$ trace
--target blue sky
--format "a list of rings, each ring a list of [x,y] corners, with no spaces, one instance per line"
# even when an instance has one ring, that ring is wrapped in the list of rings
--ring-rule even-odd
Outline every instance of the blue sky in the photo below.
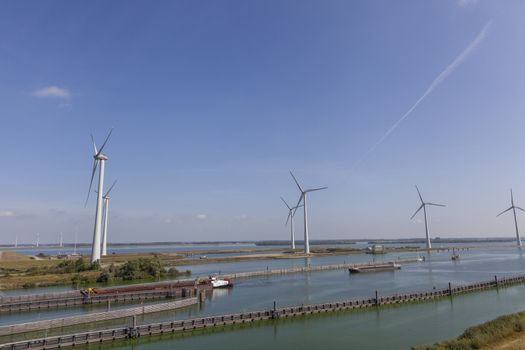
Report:
[[[110,128],[115,130],[106,150],[108,156],[106,184],[118,179],[111,202],[110,241],[287,239],[286,211],[278,196],[294,201],[299,196],[287,171],[291,168],[306,187],[329,186],[327,191],[311,194],[311,238],[424,237],[421,220],[408,220],[419,204],[414,187],[417,183],[428,200],[447,204],[447,208],[430,208],[429,217],[433,237],[513,236],[512,217],[494,217],[509,204],[508,188],[513,187],[518,202],[525,201],[523,135],[525,128],[525,32],[523,28],[525,5],[522,1],[451,0],[447,1],[229,1],[37,1],[31,2],[7,1],[0,2],[0,151],[3,169],[0,173],[0,243],[11,243],[18,232],[20,242],[33,242],[38,231],[42,242],[56,242],[60,231],[69,242],[77,229],[80,241],[91,241],[95,201],[83,208],[92,160],[90,133],[101,143]],[[412,112],[372,152],[368,152],[413,105],[445,70],[445,74]]]

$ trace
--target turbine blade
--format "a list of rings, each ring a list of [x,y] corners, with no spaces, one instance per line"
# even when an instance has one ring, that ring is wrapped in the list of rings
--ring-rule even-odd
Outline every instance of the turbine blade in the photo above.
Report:
[[[514,206],[513,196],[513,192],[511,188],[510,190],[511,196],[511,205]]]
[[[416,215],[424,206],[426,204],[421,204],[421,205],[417,210],[412,216],[410,219],[412,220]]]
[[[423,204],[424,202],[422,198],[422,196],[419,190],[417,185],[415,186],[419,196],[421,203]]]
[[[299,184],[297,180],[291,170],[290,173],[295,182],[297,186],[301,192],[301,193],[305,192],[303,190]]]
[[[442,207],[446,207],[446,205],[439,204],[428,202],[424,204],[427,204],[425,205],[437,206]]]
[[[304,192],[306,193],[316,191],[327,189],[329,187],[323,187],[321,188],[309,189]]]
[[[304,194],[303,192],[302,192],[298,202],[296,206],[294,208],[293,216],[295,216],[296,212],[300,205],[302,200],[303,200]]]
[[[84,206],[85,207],[86,207],[88,202],[92,186],[94,178],[98,164],[98,160],[96,159],[94,159],[93,167],[88,192]]]
[[[91,135],[92,144],[93,142],[94,154],[96,155],[98,153],[95,141],[93,136],[91,133],[90,137]]]
[[[292,209],[284,199],[283,197],[280,197],[281,199],[289,210],[291,210]]]
[[[520,207],[518,207],[516,206],[515,208],[525,212],[525,210]]]
[[[104,148],[112,133],[113,129],[111,129],[106,138],[104,142],[99,150],[97,154],[98,155],[102,153],[103,149]]]
[[[111,191],[116,184],[117,182],[117,180],[115,180],[104,196],[104,197],[108,196]]]
[[[287,215],[287,219],[285,225],[286,227],[288,223],[290,218],[292,215],[292,213],[290,209],[288,216]]]
[[[512,207],[509,208],[505,210],[496,216],[498,217],[508,211],[514,208]]]

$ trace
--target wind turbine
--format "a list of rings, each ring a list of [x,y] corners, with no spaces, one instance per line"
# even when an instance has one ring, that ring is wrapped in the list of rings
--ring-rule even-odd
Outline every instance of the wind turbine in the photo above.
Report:
[[[329,187],[325,187],[303,190],[299,184],[297,180],[290,170],[290,173],[301,193],[299,200],[294,210],[294,215],[302,200],[303,201],[304,217],[304,250],[305,254],[310,254],[309,237],[308,227],[307,204],[307,193],[315,191],[327,189]]]
[[[431,244],[428,227],[427,220],[426,207],[427,205],[445,207],[445,205],[432,203],[430,202],[424,202],[420,192],[417,186],[415,186],[419,196],[421,203],[421,205],[413,215],[411,218],[412,220],[420,210],[423,209],[424,215],[425,227],[426,237],[426,241],[427,249],[431,249]]]
[[[288,209],[289,211],[287,219],[285,225],[286,226],[290,220],[291,230],[291,249],[295,249],[295,244],[294,225],[294,219],[295,211],[298,207],[290,207],[283,197],[280,197]]]
[[[15,236],[15,242],[14,247],[17,248],[18,246],[18,233],[16,233]]]
[[[516,213],[516,210],[514,209],[518,209],[522,211],[525,211],[525,210],[519,207],[514,205],[513,194],[512,189],[510,190],[511,196],[511,207],[505,210],[496,216],[498,217],[504,213],[512,209],[513,211],[514,219],[516,234],[517,243],[518,247],[522,247],[522,244],[518,228]]]
[[[62,232],[60,232],[59,237],[59,247],[63,247],[63,237]]]
[[[39,247],[40,235],[38,232],[36,235],[36,245],[37,249]]]
[[[91,263],[100,260],[101,236],[102,216],[103,194],[104,173],[105,167],[105,161],[109,159],[102,152],[113,130],[111,129],[100,149],[98,151],[92,135],[91,134],[94,150],[94,160],[91,179],[85,204],[86,207],[89,197],[93,181],[97,168],[100,163],[99,172],[99,176],[97,196],[97,203],[96,208],[93,241],[91,259]]]
[[[114,181],[112,185],[103,197],[104,205],[104,224],[103,228],[102,245],[102,256],[106,256],[107,254],[107,237],[108,219],[109,201],[110,199],[109,194],[115,185],[117,181]]]

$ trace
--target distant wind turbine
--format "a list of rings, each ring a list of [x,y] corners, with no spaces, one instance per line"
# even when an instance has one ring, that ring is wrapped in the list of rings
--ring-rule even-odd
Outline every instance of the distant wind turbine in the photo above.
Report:
[[[289,210],[287,219],[285,225],[286,226],[290,220],[291,234],[291,249],[295,249],[295,242],[294,225],[294,221],[295,211],[298,207],[290,207],[283,197],[280,197],[281,199]]]
[[[103,197],[104,203],[104,224],[103,228],[102,245],[102,256],[106,256],[107,255],[107,251],[108,221],[109,205],[109,201],[110,199],[109,194],[115,185],[117,181],[114,181],[112,185]]]
[[[294,215],[302,200],[303,204],[304,216],[304,250],[305,254],[310,254],[309,237],[308,227],[307,204],[307,193],[315,191],[323,190],[329,187],[324,187],[311,189],[303,190],[299,183],[291,171],[290,173],[298,188],[301,193],[298,203],[295,207]]]
[[[91,178],[85,205],[86,207],[89,197],[93,181],[97,168],[100,163],[97,197],[97,202],[96,209],[94,230],[92,250],[91,259],[91,263],[100,260],[101,254],[100,250],[101,248],[101,235],[102,217],[103,195],[104,172],[105,168],[105,162],[109,158],[102,153],[105,146],[112,133],[111,129],[100,149],[98,151],[93,136],[91,136],[94,149],[94,160]]]
[[[516,213],[516,209],[518,209],[522,211],[525,211],[525,210],[520,207],[514,205],[513,194],[512,189],[510,190],[511,196],[511,207],[505,210],[496,216],[498,217],[504,213],[510,210],[514,211],[513,212],[515,227],[517,243],[518,247],[522,247],[522,244],[518,228]]]
[[[428,227],[427,218],[426,207],[427,205],[445,207],[445,205],[432,203],[430,202],[424,202],[420,192],[417,186],[415,186],[419,196],[421,203],[421,205],[413,215],[411,218],[412,220],[420,210],[423,209],[425,225],[426,239],[427,250],[431,248],[431,244]]]
[[[63,236],[62,232],[60,232],[59,237],[59,247],[63,247]]]
[[[36,247],[39,247],[39,239],[40,235],[38,232],[36,235]]]
[[[16,233],[15,236],[15,242],[14,247],[17,248],[18,246],[18,233]]]
[[[79,228],[75,227],[75,237],[74,250],[73,254],[76,255],[77,251],[78,234],[78,229]]]

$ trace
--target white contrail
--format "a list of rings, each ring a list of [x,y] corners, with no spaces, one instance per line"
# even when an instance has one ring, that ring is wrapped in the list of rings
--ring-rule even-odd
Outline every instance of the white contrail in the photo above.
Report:
[[[435,78],[427,89],[417,101],[409,108],[407,112],[390,127],[376,143],[365,152],[361,158],[356,162],[352,168],[353,170],[371,153],[380,145],[384,142],[387,137],[404,121],[425,98],[449,76],[471,53],[484,39],[491,25],[492,21],[489,21],[471,43],[461,52],[459,56],[455,59]]]

